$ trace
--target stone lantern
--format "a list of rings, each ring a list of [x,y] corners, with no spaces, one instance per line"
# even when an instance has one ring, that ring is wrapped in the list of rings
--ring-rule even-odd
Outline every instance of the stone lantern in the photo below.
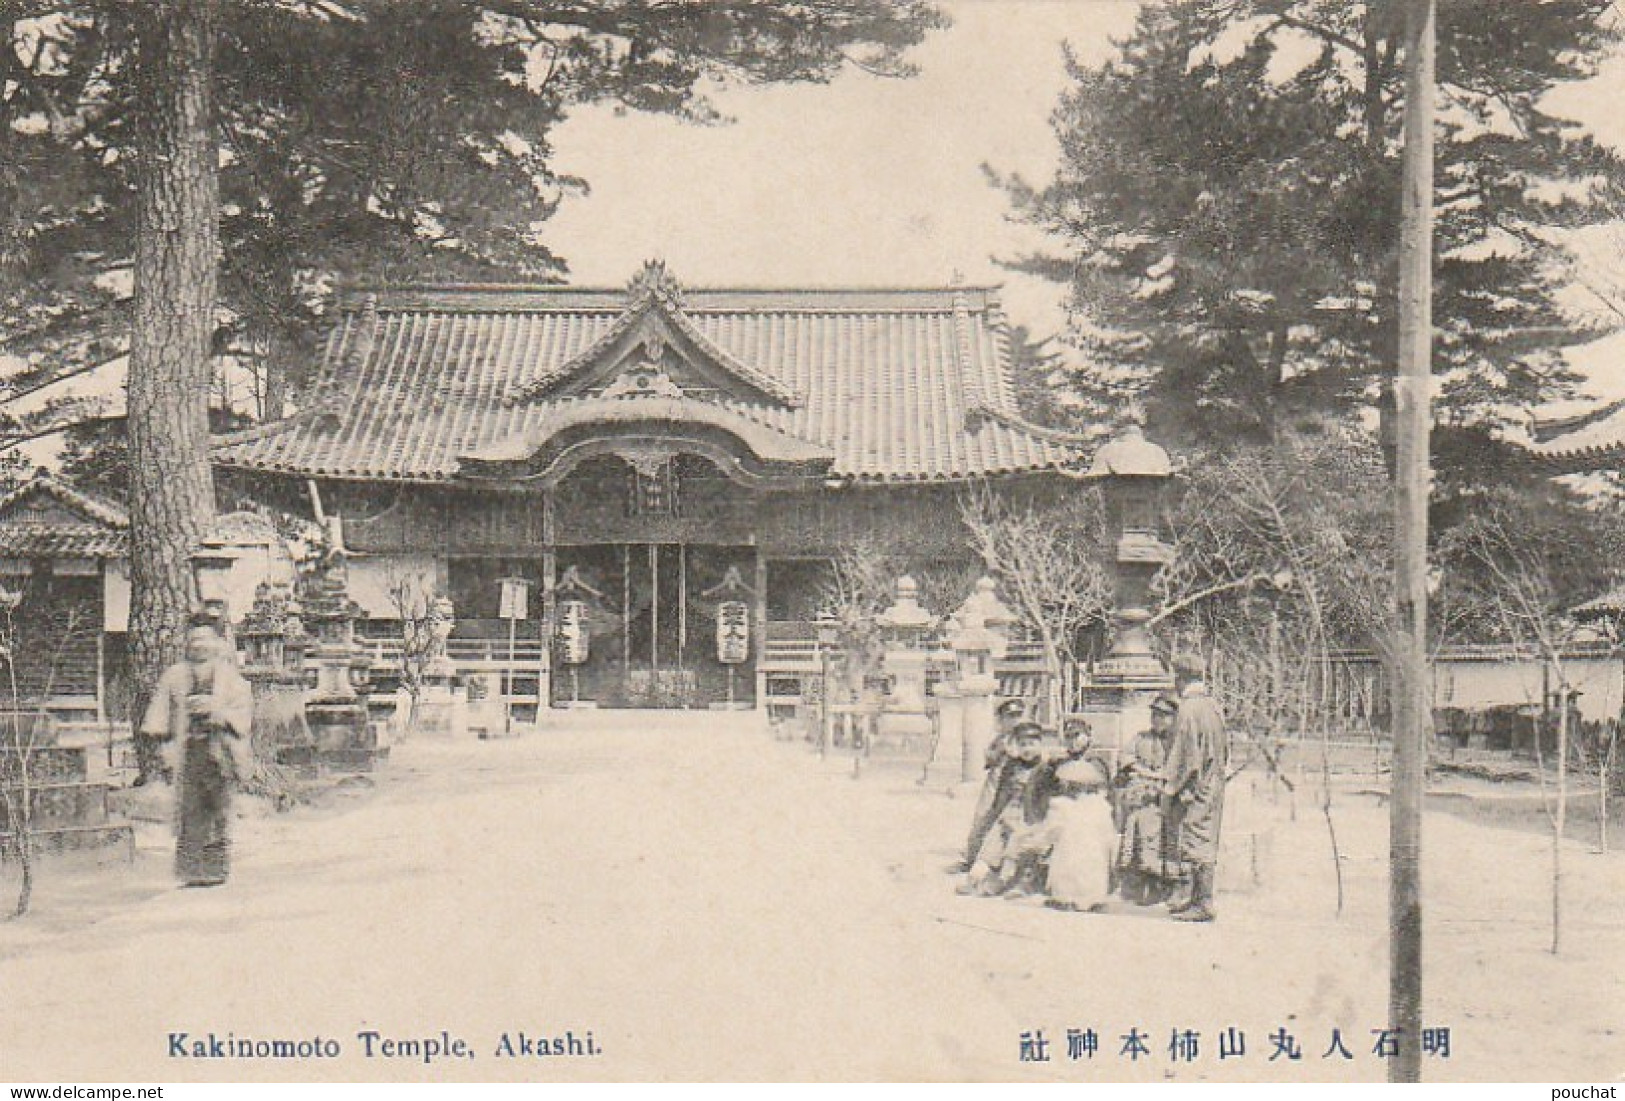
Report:
[[[235,626],[250,609],[257,581],[292,581],[293,571],[286,547],[271,521],[257,513],[229,512],[215,517],[188,557],[199,608],[217,624],[223,637],[235,644]]]
[[[335,552],[311,575],[303,580],[302,622],[312,635],[308,648],[306,718],[314,739],[318,761],[336,768],[367,771],[388,751],[380,748],[368,712],[370,659],[365,649],[355,641],[355,624],[364,612],[349,596],[343,552]]]
[[[1139,425],[1132,425],[1100,448],[1083,480],[1099,485],[1104,498],[1107,531],[1112,549],[1115,606],[1112,644],[1106,657],[1097,663],[1084,688],[1084,707],[1099,746],[1125,747],[1150,721],[1150,704],[1156,693],[1172,686],[1171,678],[1152,647],[1147,624],[1152,615],[1147,607],[1150,582],[1173,555],[1157,534],[1160,497],[1173,472],[1167,451],[1145,438]]]
[[[826,608],[818,612],[816,618],[816,632],[819,659],[818,720],[817,748],[820,758],[826,756],[829,748],[831,729],[832,660],[840,643],[840,624],[834,612]]]
[[[315,742],[305,718],[305,683],[303,662],[307,641],[300,617],[300,608],[286,588],[263,582],[256,587],[253,605],[237,630],[237,639],[243,650],[245,676],[254,690],[254,730],[280,764],[315,768]]]
[[[895,603],[876,617],[883,644],[883,668],[892,685],[879,717],[877,736],[870,752],[923,760],[929,755],[932,726],[926,703],[926,673],[932,656],[925,644],[938,619],[918,603],[919,585],[912,577],[905,575],[897,579]]]
[[[303,657],[308,643],[300,616],[301,609],[284,586],[261,582],[256,588],[254,602],[250,611],[244,618],[237,634],[243,653],[245,673],[303,680]]]
[[[202,611],[210,615],[217,624],[220,635],[229,642],[233,640],[231,610],[229,606],[230,581],[236,561],[236,556],[223,540],[211,537],[202,540],[192,552],[189,558],[194,584]]]
[[[938,688],[941,731],[927,778],[978,781],[985,771],[985,754],[995,732],[994,699],[999,688],[994,666],[1007,652],[1009,629],[1016,617],[998,597],[996,581],[985,576],[977,581],[972,593],[950,617],[947,639],[955,660],[955,680]]]

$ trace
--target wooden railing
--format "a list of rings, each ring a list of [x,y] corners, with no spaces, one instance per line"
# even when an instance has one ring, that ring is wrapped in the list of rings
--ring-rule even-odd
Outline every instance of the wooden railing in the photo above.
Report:
[[[518,665],[534,669],[541,669],[546,649],[539,640],[517,640],[511,650],[506,639],[452,639],[447,643],[447,656],[459,668],[465,665],[475,666]],[[399,669],[402,660],[403,644],[399,638],[360,638],[358,642],[368,654],[375,669]]]
[[[770,714],[790,718],[821,697],[825,687],[820,683],[825,666],[816,633],[817,625],[809,621],[769,621],[760,671],[763,696]],[[1009,642],[1005,655],[993,663],[993,671],[999,682],[999,695],[1039,699],[1045,696],[1049,675],[1040,640],[1017,639]],[[927,639],[927,647],[940,657],[928,670],[928,679],[934,681],[953,677],[955,658],[943,639]],[[837,646],[828,655],[837,664],[841,653]]]
[[[765,647],[764,666],[774,671],[818,667],[820,646],[816,638],[774,638],[771,630]],[[1010,642],[1005,655],[994,664],[999,668],[1042,673],[1045,666],[1042,643],[1030,640],[1018,640]]]
[[[504,622],[499,632],[492,629],[492,621],[470,621],[459,626],[479,634],[450,638],[447,643],[447,655],[459,676],[485,676],[496,695],[514,703],[537,703],[545,691],[542,675],[548,667],[547,645],[538,638],[517,637],[510,643]],[[375,677],[385,679],[398,675],[402,668],[404,644],[398,623],[371,621],[358,625],[356,640],[367,654]]]

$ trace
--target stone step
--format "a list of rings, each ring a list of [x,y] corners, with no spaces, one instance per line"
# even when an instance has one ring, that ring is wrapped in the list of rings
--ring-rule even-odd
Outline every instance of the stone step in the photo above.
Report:
[[[109,815],[108,802],[109,784],[99,783],[56,783],[32,785],[30,789],[31,823],[35,829],[106,824]],[[5,789],[4,794],[8,800],[21,798],[21,789],[15,788]]]
[[[373,771],[388,759],[389,747],[367,749],[357,748],[322,750],[315,755],[319,770],[335,773],[365,773]]]
[[[274,759],[276,763],[284,766],[297,768],[314,767],[318,751],[314,745],[288,745],[275,747]]]
[[[872,758],[883,758],[924,762],[932,756],[935,740],[930,732],[918,733],[883,733],[871,735],[866,750],[866,755]]]
[[[115,746],[128,743],[132,735],[129,723],[61,722],[57,724],[55,741],[57,745],[67,747],[83,747],[93,752],[100,751],[105,755],[109,743]]]
[[[135,850],[134,832],[131,826],[124,824],[101,824],[30,830],[29,835],[30,848],[37,858],[46,858],[80,852],[116,853],[133,862]],[[0,863],[15,863],[18,853],[15,835],[0,830]]]
[[[929,763],[929,758],[923,755],[903,756],[883,756],[865,756],[858,768],[862,770],[895,770],[912,772],[921,775]]]
[[[282,747],[277,751],[276,760],[279,765],[292,770],[301,777],[313,779],[325,774],[352,774],[373,772],[388,760],[389,747],[361,748],[352,747],[321,749],[312,746]]]

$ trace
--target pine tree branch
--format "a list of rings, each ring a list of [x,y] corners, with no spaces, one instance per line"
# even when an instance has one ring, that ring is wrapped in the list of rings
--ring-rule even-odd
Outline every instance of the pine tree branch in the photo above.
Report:
[[[1366,54],[1365,46],[1344,34],[1329,27],[1283,12],[1275,15],[1275,21],[1266,33],[1270,32],[1283,26],[1301,31],[1340,47],[1363,59]]]
[[[128,354],[127,349],[111,357],[83,364],[52,375],[48,378],[8,392],[0,384],[0,409],[64,382],[92,373],[126,358]]]
[[[58,422],[51,422],[26,432],[0,435],[0,455],[7,454],[28,443],[51,437],[83,425],[115,423],[125,419],[122,414],[106,414]]]

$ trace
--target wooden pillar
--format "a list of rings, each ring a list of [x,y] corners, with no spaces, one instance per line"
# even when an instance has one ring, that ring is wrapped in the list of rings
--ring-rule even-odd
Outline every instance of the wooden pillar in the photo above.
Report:
[[[651,543],[649,547],[649,560],[651,591],[650,617],[651,621],[650,653],[651,687],[658,695],[659,647],[658,641],[660,588],[659,577],[659,544]]]
[[[106,697],[105,652],[105,632],[99,624],[95,637],[96,687],[96,721],[101,726],[107,722]]]
[[[551,663],[556,625],[556,605],[557,559],[554,497],[551,489],[542,493],[542,529],[541,630],[541,648],[538,690],[538,711],[551,705],[552,698]]]
[[[767,701],[765,661],[767,649],[767,621],[768,574],[767,561],[758,544],[755,549],[754,577],[753,581],[755,606],[754,613],[756,691],[755,710],[766,712]]]
[[[685,657],[687,622],[687,564],[686,543],[679,543],[677,547],[678,559],[678,610],[677,667],[680,678],[685,668]]]

